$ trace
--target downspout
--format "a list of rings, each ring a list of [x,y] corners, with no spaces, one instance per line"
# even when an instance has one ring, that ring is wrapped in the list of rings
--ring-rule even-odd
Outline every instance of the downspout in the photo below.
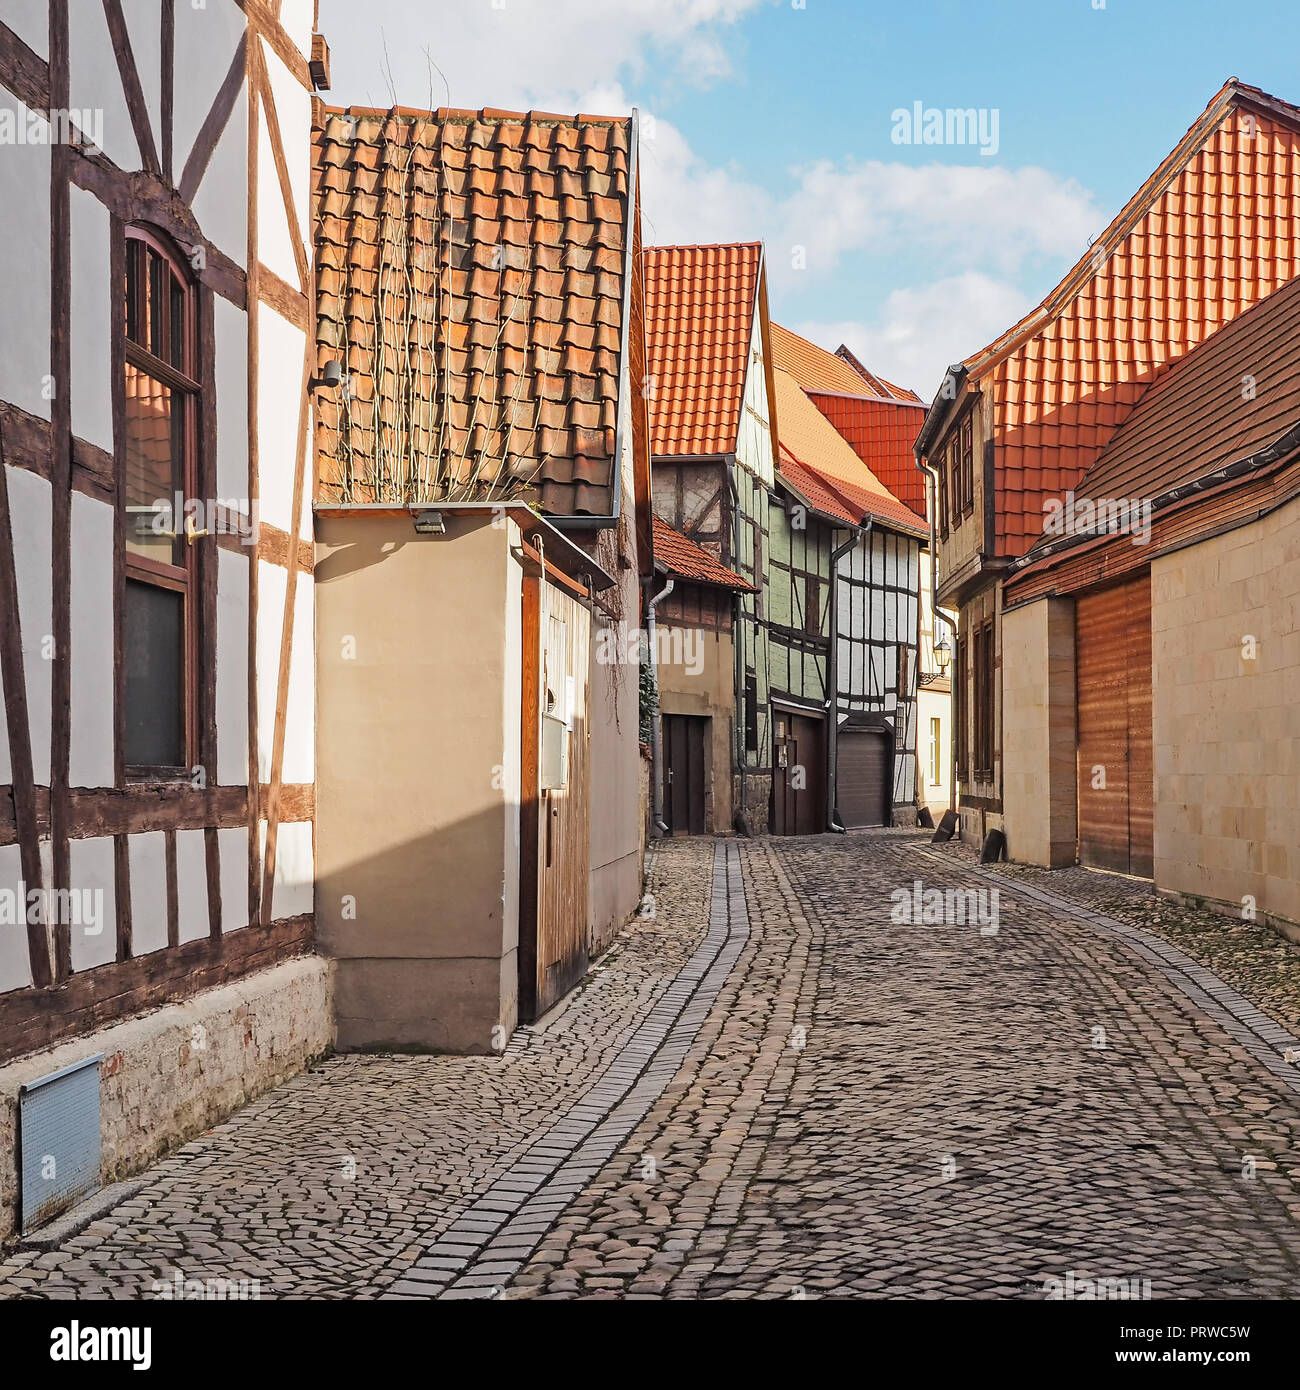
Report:
[[[936,622],[941,620],[951,629],[953,676],[950,680],[950,796],[949,811],[956,816],[957,809],[957,705],[955,685],[957,637],[957,623],[939,608],[937,596],[938,565],[937,546],[937,524],[938,482],[937,471],[926,461],[918,459],[918,464],[926,474],[929,494],[932,613]]]
[[[738,593],[736,597],[735,639],[733,645],[734,708],[738,714],[744,707],[744,657],[743,594]],[[738,758],[740,786],[740,807],[733,806],[733,824],[747,816],[747,751],[745,745],[744,721],[738,718],[733,720],[733,742]],[[726,475],[732,508],[732,564],[738,566],[740,561],[739,501],[732,463],[728,463]]]
[[[648,600],[646,622],[648,657],[654,674],[656,705],[651,724],[652,796],[652,828],[659,832],[658,839],[669,832],[663,817],[663,789],[661,781],[662,745],[661,719],[658,703],[659,684],[657,666],[656,623],[656,606],[673,590],[675,581],[673,577],[669,577],[663,589]]]
[[[846,828],[839,822],[837,815],[838,673],[837,655],[838,641],[838,561],[853,549],[871,531],[872,520],[868,519],[865,527],[857,526],[843,544],[832,551],[830,567],[830,643],[827,663],[829,728],[828,737],[827,798],[826,815],[829,829],[836,833],[845,833]]]

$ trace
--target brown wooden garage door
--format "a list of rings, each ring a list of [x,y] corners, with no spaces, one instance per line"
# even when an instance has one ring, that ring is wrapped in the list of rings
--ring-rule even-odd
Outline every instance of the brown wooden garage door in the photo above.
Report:
[[[1079,598],[1076,610],[1076,649],[1079,834],[1080,863],[1151,878],[1153,871],[1153,779],[1150,580],[1145,574],[1140,579]]]
[[[885,733],[875,730],[840,729],[837,736],[837,804],[842,823],[849,829],[887,824],[891,816],[889,739]]]

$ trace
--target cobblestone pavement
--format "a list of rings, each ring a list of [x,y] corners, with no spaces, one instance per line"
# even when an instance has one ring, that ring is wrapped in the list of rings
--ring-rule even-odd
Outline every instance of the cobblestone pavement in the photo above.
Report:
[[[535,1030],[520,1030],[500,1058],[339,1058],[279,1089],[150,1171],[145,1189],[56,1251],[0,1261],[0,1296],[149,1297],[156,1279],[257,1279],[260,1297],[1043,1297],[1053,1280],[1138,1280],[1156,1297],[1300,1297],[1300,1076],[1285,1008],[1233,992],[1127,891],[1061,878],[979,868],[967,854],[905,832],[786,841],[666,842],[652,867],[653,919],[632,922],[580,991]],[[937,889],[999,891],[997,922],[897,922],[897,888],[924,905]],[[1222,970],[1250,994],[1251,975]]]

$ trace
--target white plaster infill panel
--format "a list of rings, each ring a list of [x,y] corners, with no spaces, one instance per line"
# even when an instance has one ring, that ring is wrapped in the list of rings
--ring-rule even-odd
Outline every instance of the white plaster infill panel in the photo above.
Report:
[[[181,944],[211,935],[207,883],[206,835],[202,829],[176,831],[176,842],[178,916],[178,939]]]
[[[166,837],[164,832],[157,831],[127,836],[131,898],[131,939],[133,956],[138,957],[166,947],[168,922],[167,902]]]
[[[70,890],[74,902],[80,906],[83,921],[70,923],[71,960],[74,972],[111,962],[116,959],[116,908],[114,838],[109,836],[70,841]]]
[[[112,787],[115,775],[115,726],[113,534],[114,518],[112,507],[74,491],[71,503],[71,629],[70,785],[76,787]]]
[[[50,244],[50,146],[30,143],[5,143],[0,164],[0,237],[8,251],[0,257],[0,325],[0,398],[46,420],[51,415],[50,346],[51,265],[48,253],[14,254],[12,248],[48,248]],[[15,137],[28,129],[28,109],[0,86],[0,130],[9,124]]]

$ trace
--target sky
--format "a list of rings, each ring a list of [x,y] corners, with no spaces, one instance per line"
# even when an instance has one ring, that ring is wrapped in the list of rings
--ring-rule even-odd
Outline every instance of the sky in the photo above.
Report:
[[[1187,130],[1230,76],[1300,104],[1300,2],[1269,0],[1233,7],[1216,0],[363,0],[320,0],[320,27],[332,49],[330,104],[486,107],[641,116],[644,238],[647,245],[761,240],[765,243],[772,315],[832,351],[843,341],[870,368],[931,398],[948,364],[978,351],[1044,297]],[[975,129],[948,125],[948,111],[975,111]]]

